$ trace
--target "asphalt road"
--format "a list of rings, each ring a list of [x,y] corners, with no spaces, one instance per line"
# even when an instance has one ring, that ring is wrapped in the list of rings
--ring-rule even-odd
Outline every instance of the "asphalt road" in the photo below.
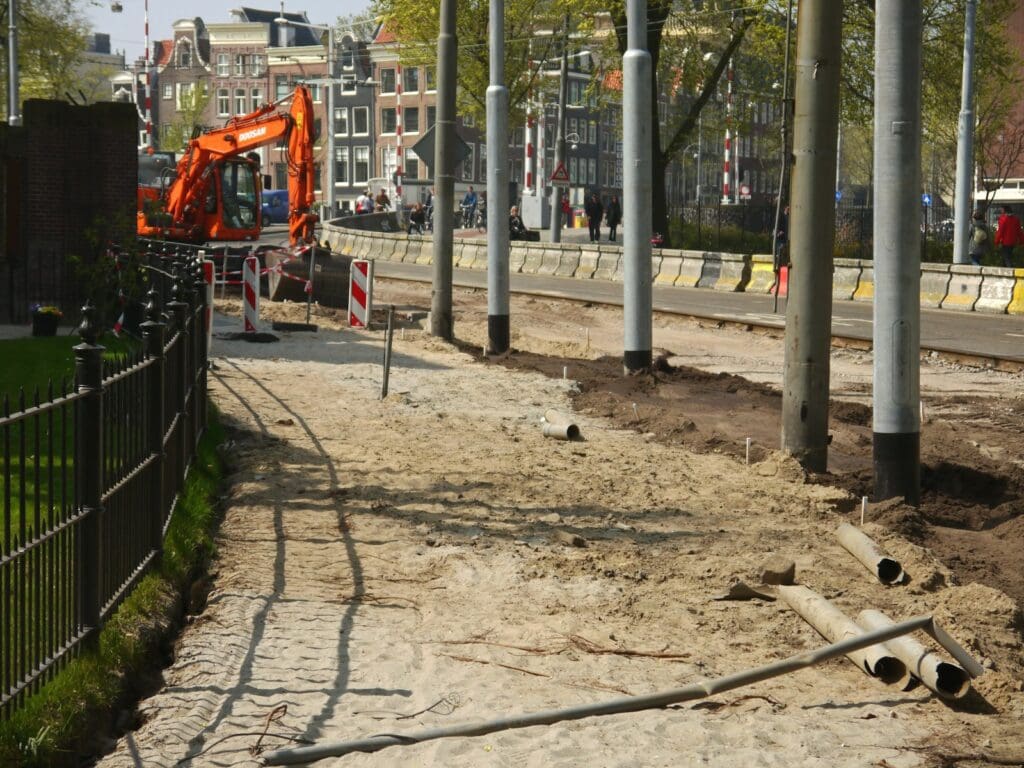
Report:
[[[1024,317],[921,309],[921,349],[974,357],[995,358],[1024,364]],[[773,297],[766,295],[720,292],[708,289],[670,288],[654,286],[653,304],[655,311],[777,328],[785,327],[785,299],[779,300],[779,314],[773,313]],[[622,283],[521,274],[512,274],[510,283],[512,292],[622,306]],[[833,301],[832,336],[871,342],[872,337],[872,304],[847,301]],[[427,266],[379,261],[375,265],[375,274],[380,277],[426,282],[431,282],[432,268]],[[487,288],[486,271],[454,269],[453,283],[459,287]]]

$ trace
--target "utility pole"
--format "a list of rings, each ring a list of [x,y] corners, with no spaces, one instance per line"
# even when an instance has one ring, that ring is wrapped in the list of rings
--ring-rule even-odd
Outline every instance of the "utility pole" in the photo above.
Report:
[[[454,181],[455,115],[457,39],[456,34],[456,0],[440,0],[440,28],[438,40],[437,71],[437,136],[434,161],[435,191],[432,260],[431,334],[450,341],[454,338],[452,299]]]
[[[489,0],[489,58],[490,84],[486,93],[488,261],[488,335],[489,351],[493,354],[502,354],[508,351],[510,344],[509,276],[509,201],[508,146],[509,97],[504,82],[504,0]]]
[[[623,310],[624,320],[624,368],[627,373],[651,368],[652,360],[652,278],[651,274],[652,190],[652,101],[651,82],[652,60],[647,47],[647,0],[627,0],[627,50],[623,57],[623,217],[626,223],[623,242],[624,278]]]
[[[565,140],[567,92],[568,82],[568,62],[569,14],[564,17],[562,53],[560,72],[558,110],[553,171],[563,166],[565,162],[566,144]],[[552,203],[550,215],[550,240],[554,243],[560,243],[562,222],[561,213],[561,186],[552,183]]]
[[[835,228],[834,181],[838,120],[842,0],[802,0],[798,7],[793,150],[794,161],[790,224],[792,270],[790,274],[786,321],[782,415],[782,448],[808,469],[820,472],[827,470],[829,376],[832,303],[832,248]]]
[[[921,175],[921,82],[922,0],[878,0],[876,7],[875,34],[875,105],[874,140],[875,216],[873,227],[875,284],[873,311],[873,453],[874,497],[877,502],[902,495],[908,504],[918,505],[920,494],[919,358],[920,348],[920,233],[917,217],[909,214],[920,209],[919,187]]]
[[[973,69],[974,65],[974,43],[976,22],[977,0],[966,0],[961,106],[959,116],[954,211],[954,253],[953,260],[955,264],[970,264],[968,244],[971,218],[971,201],[974,193],[971,187],[974,135],[974,113],[973,109],[974,91]]]
[[[336,175],[334,107],[335,103],[334,38],[334,24],[327,25],[327,51],[326,56],[327,78],[327,110],[328,114],[326,124],[328,128],[327,147],[328,158],[326,179],[327,183],[327,202],[329,210],[328,219],[336,217],[336,188],[335,181]],[[399,206],[399,216],[401,210]]]
[[[9,56],[8,67],[8,124],[12,126],[21,125],[19,83],[17,27],[18,7],[18,0],[9,0],[8,9],[8,52]]]

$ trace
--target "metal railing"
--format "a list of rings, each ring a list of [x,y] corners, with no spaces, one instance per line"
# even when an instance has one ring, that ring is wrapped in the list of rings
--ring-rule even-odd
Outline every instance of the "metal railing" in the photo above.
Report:
[[[163,539],[206,423],[207,357],[202,273],[195,260],[182,258],[171,263],[150,254],[150,286],[142,331],[143,349],[117,360],[104,360],[93,306],[83,307],[79,334],[83,342],[74,348],[75,386],[49,387],[43,400],[37,391],[29,402],[23,391],[14,404],[5,396],[0,420],[0,718],[7,718],[85,647],[96,643],[101,626],[160,557]]]

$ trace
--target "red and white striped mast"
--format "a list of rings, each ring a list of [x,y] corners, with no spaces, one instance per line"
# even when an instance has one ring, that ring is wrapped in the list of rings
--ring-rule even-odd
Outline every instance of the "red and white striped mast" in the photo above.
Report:
[[[148,0],[144,2],[144,39],[145,45],[144,78],[145,83],[144,98],[144,103],[146,134],[144,145],[147,149],[153,149],[152,132],[152,116],[151,109],[152,103],[150,78],[151,74],[151,49],[149,35]]]
[[[532,91],[527,94],[526,119],[527,117],[524,153],[524,194],[537,195],[537,191],[534,187],[534,177],[535,173],[534,162],[535,157],[534,150],[534,138],[535,124],[533,116]],[[528,72],[532,72],[533,61],[528,61]]]
[[[395,210],[401,214],[402,208],[402,187],[404,171],[403,162],[403,127],[401,99],[403,86],[402,77],[402,67],[400,59],[400,49],[396,49],[399,57],[397,65],[396,86],[396,177]]]
[[[733,86],[734,72],[733,61],[731,57],[727,66],[726,80],[726,123],[724,147],[722,202],[728,204],[732,202],[731,193],[732,145],[733,139],[732,130],[733,108]]]

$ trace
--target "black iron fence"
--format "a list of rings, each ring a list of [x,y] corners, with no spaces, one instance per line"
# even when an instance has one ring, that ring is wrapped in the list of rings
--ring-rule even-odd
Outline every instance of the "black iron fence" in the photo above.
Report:
[[[206,306],[201,273],[195,260],[146,255],[143,268],[150,276],[146,320],[141,324],[142,350],[116,360],[104,360],[93,306],[85,306],[79,334],[83,342],[74,348],[75,385],[50,386],[44,396],[20,394],[14,403],[5,396],[0,417],[0,505],[0,717],[6,718],[84,647],[95,642],[102,625],[161,554],[163,538],[206,423]]]
[[[672,209],[669,217],[671,241],[674,248],[741,253],[771,253],[776,211],[774,204],[725,204],[716,201],[689,204]],[[833,257],[871,259],[873,247],[873,206],[840,202],[836,207],[836,222]],[[919,211],[908,211],[907,216],[918,216],[922,235],[922,260],[933,262],[949,261],[952,254],[952,210],[947,206],[937,202],[931,205],[922,205]]]

